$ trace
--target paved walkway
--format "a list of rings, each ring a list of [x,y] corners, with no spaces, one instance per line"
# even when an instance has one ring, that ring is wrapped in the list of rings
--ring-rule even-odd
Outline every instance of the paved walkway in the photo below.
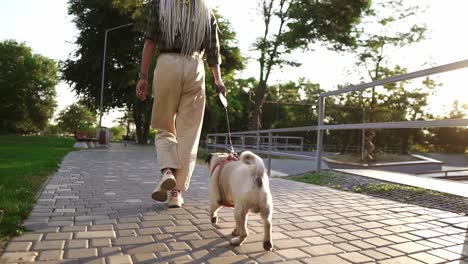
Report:
[[[206,167],[196,166],[191,189],[186,195],[186,206],[182,209],[169,209],[152,201],[148,196],[156,183],[157,167],[154,157],[153,148],[132,147],[125,150],[117,146],[109,150],[92,150],[69,153],[61,167],[46,186],[29,218],[23,225],[32,231],[13,239],[8,245],[1,259],[8,263],[33,261],[39,263],[209,263],[259,263],[272,262],[303,263],[436,263],[468,263],[468,217],[449,212],[396,202],[388,200],[275,178],[270,181],[275,204],[274,225],[274,235],[275,251],[264,253],[261,244],[263,228],[259,218],[255,216],[249,218],[250,235],[245,245],[234,248],[227,243],[234,225],[232,209],[221,209],[219,225],[212,225],[208,216],[207,182],[208,178]]]

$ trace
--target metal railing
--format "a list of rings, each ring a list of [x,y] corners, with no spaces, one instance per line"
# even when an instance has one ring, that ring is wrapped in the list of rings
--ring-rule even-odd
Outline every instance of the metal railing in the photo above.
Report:
[[[414,128],[458,127],[468,127],[468,119],[451,119],[439,120],[417,121],[383,122],[375,123],[339,124],[331,125],[324,125],[325,109],[325,98],[331,96],[355,91],[359,91],[370,88],[383,85],[417,78],[460,69],[468,67],[468,60],[460,61],[431,68],[414,72],[391,77],[371,82],[343,88],[338,90],[326,92],[319,95],[318,122],[318,126],[310,126],[287,128],[270,129],[253,131],[233,132],[232,135],[256,135],[257,137],[262,134],[267,134],[269,144],[268,147],[268,172],[270,175],[271,169],[271,156],[279,156],[290,157],[291,155],[287,153],[275,152],[272,151],[272,146],[273,133],[298,132],[304,132],[317,131],[316,166],[316,171],[321,172],[321,163],[323,152],[323,132],[327,130],[346,130],[369,129],[391,129]],[[226,136],[226,133],[220,133],[216,134],[207,134],[207,144],[210,137],[217,136]],[[301,158],[302,155],[297,155],[297,158]],[[309,155],[307,158],[311,158]]]

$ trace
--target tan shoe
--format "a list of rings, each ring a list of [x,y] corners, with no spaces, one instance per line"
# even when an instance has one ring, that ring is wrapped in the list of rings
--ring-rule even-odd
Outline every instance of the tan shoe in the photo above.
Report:
[[[184,202],[180,191],[176,190],[172,190],[174,191],[171,191],[171,196],[169,197],[168,206],[170,208],[179,208],[183,206]]]
[[[160,202],[166,202],[168,198],[167,192],[172,190],[176,185],[176,180],[171,171],[170,170],[166,170],[162,176],[160,181],[156,188],[154,190],[151,196],[153,200]]]

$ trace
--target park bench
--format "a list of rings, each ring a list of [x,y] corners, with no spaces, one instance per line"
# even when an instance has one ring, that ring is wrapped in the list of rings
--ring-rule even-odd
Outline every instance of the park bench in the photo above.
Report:
[[[75,148],[80,148],[84,149],[95,148],[99,146],[99,140],[96,138],[91,136],[90,133],[83,131],[76,131],[75,136],[76,143],[74,145]]]

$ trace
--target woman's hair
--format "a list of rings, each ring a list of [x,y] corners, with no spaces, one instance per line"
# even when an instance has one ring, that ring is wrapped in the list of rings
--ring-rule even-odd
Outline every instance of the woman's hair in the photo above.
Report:
[[[199,49],[203,45],[206,36],[210,36],[211,26],[211,9],[206,0],[160,0],[160,5],[159,20],[163,35],[163,38],[169,47],[173,46],[176,35],[180,33],[182,44],[182,54],[191,54]]]

